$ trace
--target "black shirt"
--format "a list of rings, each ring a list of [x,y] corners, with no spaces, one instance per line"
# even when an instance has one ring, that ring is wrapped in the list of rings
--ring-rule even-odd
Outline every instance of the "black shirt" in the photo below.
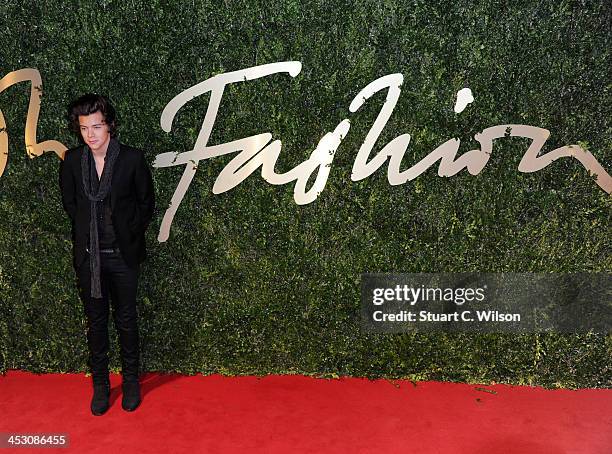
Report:
[[[97,202],[97,212],[99,248],[102,249],[118,248],[118,244],[114,229],[112,222],[112,213],[110,201],[110,190],[106,197],[101,202]],[[97,177],[97,183],[92,190],[98,191],[96,190],[100,182],[100,177],[95,169],[95,164],[92,158],[92,173]],[[94,186],[93,178],[91,181],[92,186]]]
[[[112,213],[110,203],[110,192],[102,202],[97,202],[98,224],[99,244],[100,249],[114,248],[118,248],[114,228],[112,222]]]

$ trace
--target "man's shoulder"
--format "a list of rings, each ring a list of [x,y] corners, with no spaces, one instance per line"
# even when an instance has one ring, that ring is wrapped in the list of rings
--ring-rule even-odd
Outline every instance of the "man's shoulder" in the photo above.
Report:
[[[119,143],[121,151],[134,152],[144,152],[140,149],[123,143]]]
[[[136,159],[140,157],[144,154],[144,151],[138,148],[134,147],[121,143],[120,144],[120,152],[124,154],[127,157],[134,158]]]
[[[64,156],[64,161],[67,162],[72,160],[79,156],[82,148],[82,145],[78,145],[65,151]]]

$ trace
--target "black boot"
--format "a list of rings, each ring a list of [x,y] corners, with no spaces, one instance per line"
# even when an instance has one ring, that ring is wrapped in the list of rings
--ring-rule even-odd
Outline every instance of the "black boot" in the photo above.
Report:
[[[122,408],[126,411],[133,411],[141,404],[140,390],[139,381],[131,381],[125,382],[125,380],[122,384],[122,390],[123,394],[122,401]]]
[[[91,403],[91,410],[92,414],[98,416],[103,415],[107,411],[109,407],[110,387],[110,381],[100,382],[94,383],[94,391]]]

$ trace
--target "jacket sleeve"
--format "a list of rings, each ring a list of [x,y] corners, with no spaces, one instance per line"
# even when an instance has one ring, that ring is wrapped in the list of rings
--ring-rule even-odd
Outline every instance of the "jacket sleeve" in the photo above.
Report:
[[[72,222],[74,223],[76,214],[76,190],[74,177],[66,160],[68,153],[66,153],[64,157],[60,162],[59,171],[59,181],[62,201],[63,207],[69,216]]]
[[[151,172],[145,159],[144,152],[138,152],[139,157],[135,173],[135,181],[138,210],[138,215],[137,220],[139,225],[135,226],[139,232],[144,232],[148,227],[153,217],[155,209],[154,190]]]

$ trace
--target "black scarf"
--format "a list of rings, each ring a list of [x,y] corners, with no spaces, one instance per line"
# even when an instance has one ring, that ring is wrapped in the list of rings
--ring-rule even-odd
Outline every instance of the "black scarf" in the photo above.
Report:
[[[120,148],[119,143],[116,139],[111,138],[108,146],[105,163],[100,182],[98,183],[97,171],[91,150],[87,145],[84,145],[81,155],[81,166],[84,192],[90,201],[90,260],[91,282],[91,296],[95,298],[101,298],[100,265],[98,226],[97,218],[98,202],[102,202],[111,190],[111,186],[114,164],[119,153]]]

